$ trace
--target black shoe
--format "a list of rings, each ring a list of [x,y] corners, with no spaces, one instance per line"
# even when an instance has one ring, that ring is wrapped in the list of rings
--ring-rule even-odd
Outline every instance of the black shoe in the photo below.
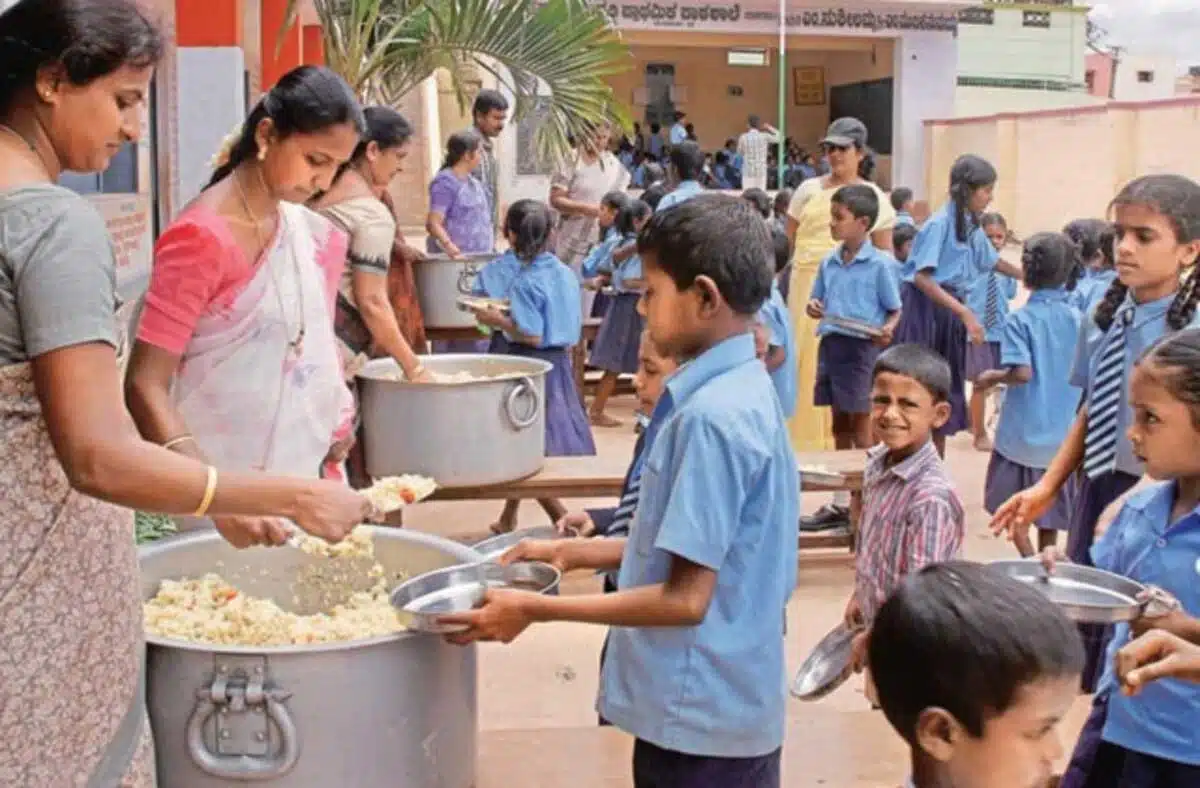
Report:
[[[812,515],[799,518],[799,527],[801,531],[814,532],[829,530],[849,526],[849,508],[830,504],[821,507],[817,512]]]

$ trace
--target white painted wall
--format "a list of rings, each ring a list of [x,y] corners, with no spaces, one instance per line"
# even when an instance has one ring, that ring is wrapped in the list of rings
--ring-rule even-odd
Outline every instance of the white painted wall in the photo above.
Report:
[[[991,6],[994,21],[992,25],[961,23],[958,28],[959,44],[958,74],[965,76],[1061,80],[1079,83],[1084,81],[1086,46],[1086,14],[1073,11],[1050,11],[1050,28],[1024,27],[1023,9],[1013,9]]]
[[[180,47],[178,51],[178,72],[179,92],[178,121],[179,153],[177,163],[180,194],[183,204],[192,200],[207,182],[211,174],[210,163],[227,135],[244,120],[246,112],[245,81],[245,62],[242,49],[238,47],[204,48],[200,47]]]
[[[892,185],[912,188],[922,200],[928,197],[924,192],[924,121],[949,117],[954,110],[956,64],[960,49],[954,37],[935,32],[909,32],[898,37],[894,51],[895,92],[893,99],[893,148]]]
[[[1139,101],[1165,99],[1176,95],[1176,85],[1178,74],[1177,62],[1173,56],[1157,56],[1130,54],[1122,54],[1116,66],[1113,89],[1113,98],[1118,101]],[[1148,76],[1150,81],[1141,81]]]

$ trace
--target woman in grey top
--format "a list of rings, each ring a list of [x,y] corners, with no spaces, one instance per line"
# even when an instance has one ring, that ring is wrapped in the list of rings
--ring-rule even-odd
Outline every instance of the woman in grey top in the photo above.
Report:
[[[154,786],[154,759],[142,695],[142,611],[130,506],[165,513],[209,513],[289,517],[311,533],[338,540],[370,510],[365,498],[336,482],[223,473],[163,447],[142,441],[124,408],[117,353],[115,262],[105,223],[88,202],[54,183],[63,171],[102,172],[122,145],[136,139],[153,69],[162,49],[162,38],[135,0],[11,0],[0,7],[0,107],[0,645],[0,717],[8,734],[0,739],[0,785],[27,788]],[[273,525],[243,536],[247,543],[279,541],[287,532]]]

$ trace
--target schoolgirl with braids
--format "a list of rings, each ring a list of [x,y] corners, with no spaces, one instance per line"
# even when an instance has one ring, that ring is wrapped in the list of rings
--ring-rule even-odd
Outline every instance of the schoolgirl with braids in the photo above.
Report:
[[[940,455],[944,455],[946,437],[967,428],[969,422],[965,392],[964,369],[968,341],[979,345],[986,341],[985,328],[966,304],[967,293],[977,278],[995,271],[1013,278],[1022,276],[1019,268],[1002,259],[985,234],[979,219],[991,201],[998,174],[991,164],[978,156],[964,155],[955,162],[950,173],[949,201],[920,228],[908,259],[902,270],[902,316],[893,342],[921,344],[937,352],[950,364],[952,375],[950,395],[951,415],[946,424],[935,432],[934,440]]]
[[[1129,400],[1130,371],[1144,351],[1163,336],[1200,323],[1196,308],[1200,296],[1194,267],[1200,255],[1200,184],[1180,175],[1144,175],[1125,186],[1111,203],[1117,277],[1091,315],[1082,321],[1070,381],[1083,390],[1083,402],[1072,426],[1040,481],[1010,498],[994,512],[993,529],[1018,536],[1049,512],[1058,494],[1074,476],[1077,480],[1076,498],[1069,530],[1067,556],[1074,562],[1089,565],[1097,523],[1107,508],[1137,485],[1144,472],[1142,457],[1128,438],[1128,431],[1147,414],[1136,414]],[[1106,628],[1083,625],[1081,629],[1088,647],[1088,664],[1084,674],[1084,690],[1091,692],[1100,673]]]
[[[208,186],[163,233],[156,244],[154,265],[127,374],[127,404],[141,432],[148,440],[173,441],[177,451],[238,469],[256,468],[300,476],[342,478],[342,464],[352,444],[353,398],[344,380],[342,352],[334,328],[335,303],[348,254],[347,235],[329,220],[304,206],[315,194],[328,191],[341,168],[352,159],[365,129],[364,115],[350,87],[331,70],[305,65],[286,74],[258,101],[215,170]],[[188,528],[208,522],[187,520]]]
[[[1078,246],[1082,264],[1082,274],[1073,295],[1075,303],[1087,316],[1105,294],[1117,276],[1115,265],[1114,246],[1115,237],[1111,223],[1102,219],[1077,219],[1067,224],[1062,231]]]

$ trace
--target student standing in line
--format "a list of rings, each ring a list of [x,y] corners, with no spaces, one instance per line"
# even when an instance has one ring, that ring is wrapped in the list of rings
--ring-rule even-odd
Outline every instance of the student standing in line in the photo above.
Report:
[[[984,391],[977,383],[985,373],[1000,369],[1000,344],[1011,301],[1017,294],[1017,281],[992,271],[978,275],[968,289],[966,299],[967,306],[984,329],[985,337],[983,343],[968,343],[965,356],[964,375],[973,388],[968,408],[973,443],[976,451],[987,452],[992,451],[992,442],[986,430],[986,399]],[[979,223],[998,255],[1007,246],[1008,228],[1005,219],[998,213],[985,213]]]

